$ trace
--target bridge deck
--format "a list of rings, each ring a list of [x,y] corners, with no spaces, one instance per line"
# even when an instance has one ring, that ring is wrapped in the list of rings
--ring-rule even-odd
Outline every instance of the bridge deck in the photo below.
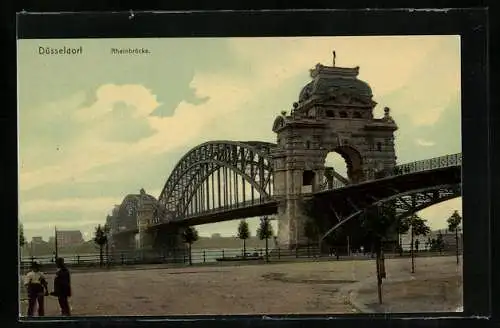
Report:
[[[405,192],[414,192],[422,189],[445,185],[460,183],[461,179],[461,153],[400,165],[395,168],[396,175],[351,185],[342,186],[331,189],[303,195],[304,199],[312,199],[316,202],[330,203],[337,210],[342,213],[351,213],[356,204],[371,204],[376,201],[386,199]],[[178,220],[173,220],[153,224],[148,228],[153,229],[167,225],[173,225],[188,226],[213,223],[237,219],[276,214],[278,202],[276,198],[272,197],[233,204],[229,206],[207,210],[193,214]],[[127,233],[136,232],[137,228],[118,232],[119,233]]]
[[[461,182],[461,167],[455,166],[424,171],[384,178],[347,186],[340,188],[303,195],[305,200],[314,198],[316,202],[329,202],[340,212],[352,212],[352,204],[371,204],[378,200],[385,200],[393,196],[425,189],[434,188],[437,186],[455,184]],[[173,225],[188,226],[212,223],[251,217],[276,214],[277,210],[278,201],[274,199],[262,200],[261,203],[253,204],[250,202],[241,203],[236,206],[223,208],[219,208],[200,213],[196,216],[192,216],[178,221],[171,221],[152,226],[152,228],[163,225]]]

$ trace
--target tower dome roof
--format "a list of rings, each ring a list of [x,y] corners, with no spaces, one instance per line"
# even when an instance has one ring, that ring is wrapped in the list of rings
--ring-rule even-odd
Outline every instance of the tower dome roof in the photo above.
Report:
[[[302,102],[314,96],[323,96],[336,90],[343,90],[348,91],[353,94],[371,98],[372,96],[372,91],[369,85],[365,82],[357,78],[359,71],[359,67],[350,68],[334,67],[336,66],[330,67],[319,64],[317,64],[315,68],[310,71],[313,80],[304,86],[299,95],[299,101]]]

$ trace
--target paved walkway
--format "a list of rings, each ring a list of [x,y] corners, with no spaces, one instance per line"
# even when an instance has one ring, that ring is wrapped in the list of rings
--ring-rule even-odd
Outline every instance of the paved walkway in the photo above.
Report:
[[[463,294],[462,265],[453,267],[448,258],[443,266],[434,266],[424,262],[421,267],[417,266],[414,275],[409,272],[403,273],[396,278],[384,280],[382,287],[383,304],[379,304],[376,278],[372,277],[366,280],[344,287],[343,293],[348,295],[350,303],[358,310],[365,313],[400,313],[423,312],[463,312]]]
[[[297,263],[273,263],[258,265],[190,267],[179,268],[98,272],[82,272],[72,276],[74,296],[71,300],[74,315],[82,316],[95,315],[178,315],[203,314],[221,315],[228,314],[328,314],[351,313],[366,310],[357,303],[364,303],[371,296],[368,283],[375,274],[375,261],[365,261],[325,261]],[[438,257],[417,259],[417,271],[446,277],[457,272],[453,257]],[[409,259],[393,259],[386,262],[388,278],[384,283],[384,296],[391,305],[394,301],[389,285],[406,276],[410,269]],[[47,315],[58,315],[57,299],[48,296],[46,309]],[[357,298],[353,302],[346,291],[351,290],[358,285]],[[412,305],[417,312],[425,307],[421,303]],[[424,283],[423,288],[414,293],[430,293],[425,288],[428,284]],[[26,312],[26,304],[21,303],[22,314]],[[54,275],[49,275],[51,282]],[[364,292],[365,285],[368,291]]]

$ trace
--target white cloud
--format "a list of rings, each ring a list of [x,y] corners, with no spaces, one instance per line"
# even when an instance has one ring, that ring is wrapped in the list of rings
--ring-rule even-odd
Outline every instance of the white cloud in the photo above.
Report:
[[[431,141],[427,141],[423,139],[416,139],[415,142],[417,145],[425,147],[430,147],[435,145],[435,142]]]
[[[371,37],[316,37],[280,38],[257,38],[253,39],[243,38],[231,39],[230,44],[232,49],[237,57],[252,63],[250,70],[261,77],[258,81],[279,87],[284,79],[301,74],[307,76],[308,70],[318,63],[331,66],[333,56],[331,51],[336,50],[336,66],[351,67],[360,66],[360,78],[365,80],[372,86],[375,95],[381,96],[397,89],[409,82],[411,77],[430,51],[436,48],[445,37],[407,36],[402,37],[388,36],[375,36]],[[391,49],[398,49],[392,53]]]
[[[77,143],[68,150],[66,158],[55,166],[49,166],[31,170],[22,170],[20,176],[20,190],[27,190],[47,183],[74,182],[85,181],[84,173],[93,168],[112,163],[124,161],[131,158],[165,152],[187,144],[195,145],[204,139],[203,126],[215,119],[219,119],[229,112],[237,111],[252,93],[244,84],[238,85],[231,77],[200,75],[194,77],[192,84],[196,89],[198,97],[210,96],[209,100],[203,104],[195,105],[185,102],[181,102],[171,117],[147,116],[160,104],[156,102],[156,96],[141,85],[105,85],[100,87],[97,92],[97,101],[89,107],[77,110],[73,107],[75,118],[80,121],[98,121],[102,116],[110,111],[114,103],[123,102],[135,108],[134,116],[145,118],[151,127],[156,132],[153,136],[141,140],[134,144],[127,144],[102,140],[97,132],[90,129],[81,135]]]
[[[104,84],[97,90],[95,103],[80,109],[84,99],[83,92],[46,106],[54,118],[58,115],[71,115],[76,122],[89,123],[100,121],[113,107],[115,103],[122,102],[133,109],[132,117],[146,121],[156,134],[132,144],[104,141],[96,129],[91,128],[79,136],[79,140],[70,146],[63,148],[65,157],[55,165],[36,168],[34,155],[27,154],[25,159],[29,159],[20,171],[20,190],[24,191],[49,183],[72,183],[98,181],[102,176],[88,176],[87,171],[106,164],[125,162],[132,158],[145,158],[149,155],[167,152],[181,146],[195,146],[201,142],[221,137],[222,133],[207,128],[210,123],[220,119],[227,126],[231,126],[231,121],[224,121],[229,114],[254,115],[243,111],[250,101],[257,102],[263,94],[282,88],[290,79],[303,76],[305,85],[309,80],[308,71],[318,62],[329,65],[332,60],[332,49],[337,53],[337,65],[347,67],[360,66],[360,78],[371,84],[375,100],[381,103],[378,110],[387,105],[397,113],[408,114],[416,125],[431,125],[435,123],[450,99],[460,88],[460,59],[451,52],[439,52],[446,37],[407,36],[396,37],[281,38],[255,39],[241,38],[229,40],[230,50],[239,63],[248,63],[247,73],[224,71],[196,73],[190,85],[199,98],[209,97],[207,102],[197,105],[182,101],[170,117],[148,116],[160,105],[156,97],[163,90],[150,90],[139,84],[116,85]],[[97,198],[93,204],[84,199],[63,199],[57,202],[41,200],[30,202],[22,202],[21,211],[30,212],[59,209],[81,209],[85,212],[90,208],[106,213],[113,204],[120,203],[122,199],[106,198]],[[384,97],[404,86],[406,90],[400,100],[394,104],[382,104]],[[433,142],[420,139],[415,141],[420,146],[432,147]],[[426,211],[437,217],[441,215],[434,206]],[[429,54],[437,54],[432,64],[427,62]],[[160,190],[147,192],[158,198]],[[268,108],[278,114],[283,108]],[[342,161],[338,160],[339,170],[343,170]],[[297,99],[285,99],[289,105]],[[273,123],[263,121],[266,127]]]
[[[114,103],[122,102],[134,108],[133,116],[137,118],[146,118],[149,124],[157,133],[134,144],[122,144],[104,141],[91,129],[82,135],[80,141],[68,151],[67,159],[62,161],[56,166],[21,172],[20,189],[25,190],[44,184],[71,181],[83,181],[85,172],[95,167],[115,162],[125,161],[129,158],[150,154],[166,152],[177,147],[188,145],[193,146],[209,138],[211,132],[204,130],[204,126],[214,120],[223,118],[227,114],[241,110],[246,102],[273,88],[280,88],[286,79],[303,74],[307,80],[307,71],[317,62],[331,63],[331,50],[335,48],[338,56],[338,65],[349,66],[361,66],[361,77],[367,80],[372,86],[376,95],[382,95],[404,85],[427,54],[439,45],[440,38],[414,37],[369,37],[361,39],[344,37],[342,38],[283,38],[278,41],[274,39],[232,39],[229,44],[234,56],[249,63],[248,75],[243,75],[220,72],[210,73],[197,73],[191,84],[198,97],[209,97],[208,101],[199,105],[181,102],[171,117],[148,116],[159,104],[154,93],[141,85],[102,85],[97,91],[97,101],[86,108],[72,109],[76,120],[89,122],[100,118],[111,110]],[[430,91],[425,89],[429,81],[422,81],[416,88],[414,94],[420,96]],[[398,44],[398,52],[394,54],[387,49]],[[449,100],[449,93],[442,89],[441,94]],[[436,120],[440,113],[434,110],[432,120]],[[418,114],[418,118],[429,117],[430,113],[426,115]],[[363,49],[371,50],[369,57]],[[403,111],[403,107],[396,110]]]
[[[132,115],[133,118],[147,117],[152,112],[161,104],[156,101],[156,96],[149,90],[143,86],[138,84],[126,85],[105,84],[97,89],[96,96],[97,100],[91,106],[84,108],[80,108],[74,112],[74,116],[77,120],[84,121],[93,121],[97,120],[112,110],[114,105],[121,102],[135,109]]]

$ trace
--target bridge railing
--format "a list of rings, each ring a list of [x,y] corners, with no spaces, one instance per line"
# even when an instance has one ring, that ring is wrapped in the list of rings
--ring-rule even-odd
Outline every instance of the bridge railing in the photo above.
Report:
[[[392,172],[379,172],[375,174],[375,179],[391,176],[408,174],[441,168],[456,166],[461,166],[462,160],[462,153],[457,153],[414,162],[397,165]],[[223,206],[203,211],[195,214],[188,215],[183,219],[188,219],[201,216],[206,216],[215,214],[234,209],[238,209],[248,207],[254,205],[264,204],[273,200],[268,198],[253,198],[255,199]],[[330,183],[326,182],[320,186],[320,190],[330,190],[345,187],[344,183],[334,178]],[[170,222],[173,219],[166,218],[154,220],[152,223],[153,225]],[[127,231],[133,227],[128,227]]]
[[[112,254],[103,254],[102,263],[103,267],[148,264],[189,264],[189,255],[184,248],[160,251],[153,254],[139,250],[119,252]],[[349,250],[345,245],[341,245],[320,251],[317,245],[312,244],[308,247],[303,247],[296,249],[269,247],[268,254],[271,261],[306,258],[332,258],[338,255],[342,259],[353,259],[372,256],[370,250],[357,249],[352,246]],[[262,247],[246,247],[245,256],[242,248],[212,249],[193,249],[191,253],[191,263],[196,264],[206,264],[219,262],[248,260],[253,261],[265,260],[266,250]],[[88,254],[84,255],[72,254],[63,255],[68,268],[96,268],[101,266],[101,260],[99,254]],[[40,263],[44,272],[56,270],[52,255],[23,257],[19,264],[20,274],[28,272],[31,264],[34,260]],[[420,243],[420,250],[416,250],[419,256],[454,255],[456,251],[453,239],[450,244],[445,240],[441,250],[433,249],[425,243]],[[410,252],[410,243],[404,243],[400,250],[393,245],[386,245],[386,256],[408,256]],[[460,254],[463,246],[459,243]],[[171,254],[179,254],[176,258]]]
[[[416,161],[414,162],[402,164],[395,167],[393,174],[398,175],[420,172],[435,169],[457,166],[461,166],[462,162],[462,153],[458,153],[456,154],[446,155],[429,159]]]
[[[407,174],[421,172],[429,170],[457,166],[461,166],[462,160],[462,153],[458,153],[418,161],[397,165],[392,172],[382,171],[375,173],[375,179],[378,179],[390,176],[402,175]],[[333,179],[333,182],[328,183],[326,180],[320,187],[320,190],[329,190],[341,188],[346,186],[344,183],[336,179]]]

